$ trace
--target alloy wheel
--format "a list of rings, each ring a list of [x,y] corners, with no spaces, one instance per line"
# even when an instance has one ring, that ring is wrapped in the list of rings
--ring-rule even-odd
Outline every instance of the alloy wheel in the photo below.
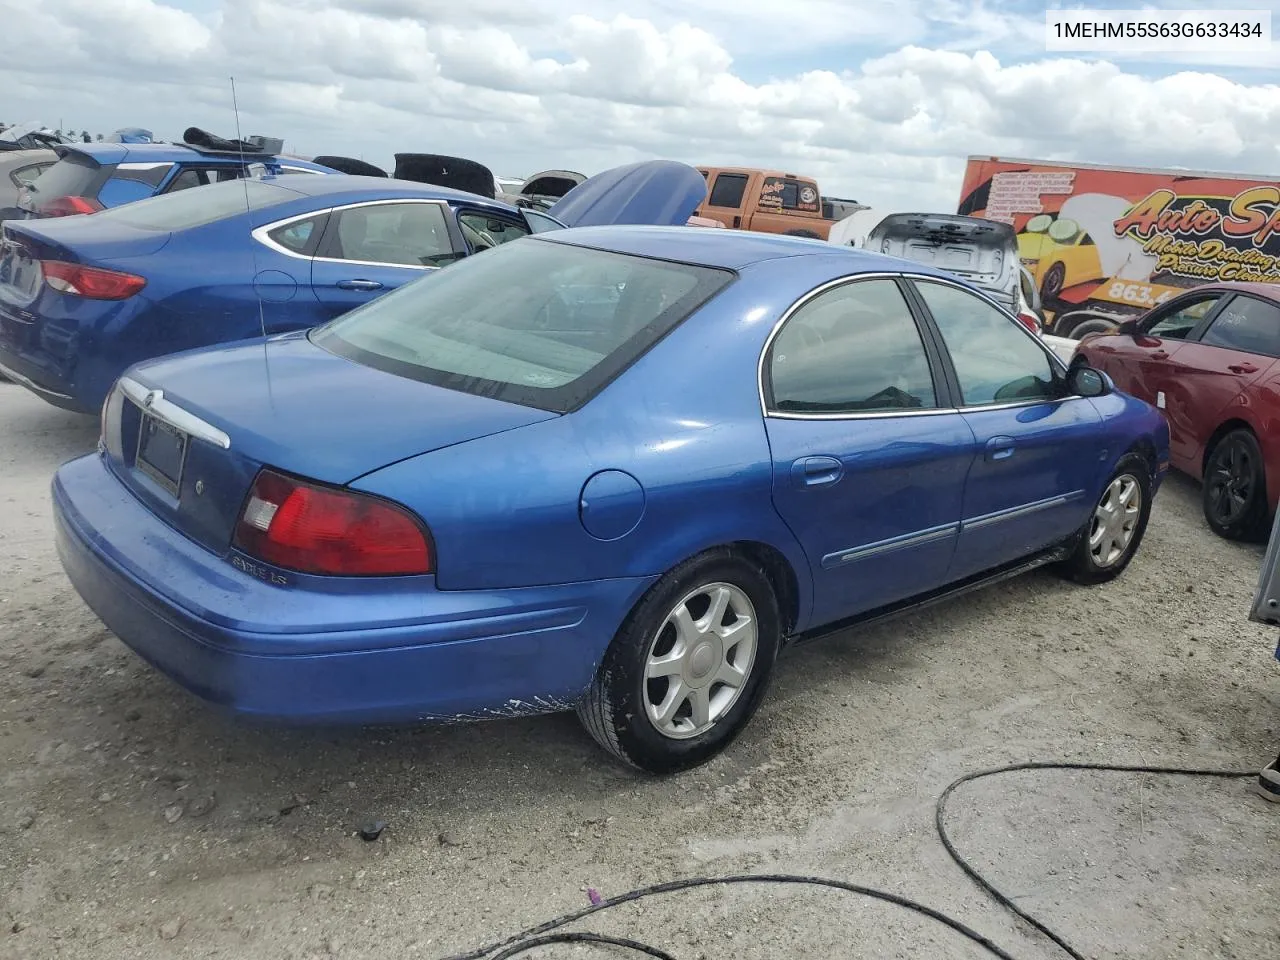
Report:
[[[1213,462],[1205,481],[1208,487],[1208,501],[1215,521],[1224,527],[1234,524],[1244,516],[1254,491],[1255,467],[1250,451],[1241,443],[1231,442],[1214,454]]]
[[[1101,568],[1111,567],[1123,558],[1132,542],[1140,520],[1142,508],[1142,489],[1136,478],[1127,473],[1114,478],[1108,486],[1095,509],[1089,532],[1089,547],[1095,564]]]
[[[694,589],[673,606],[650,642],[644,665],[644,704],[649,721],[658,732],[671,739],[689,739],[705,732],[730,711],[745,687],[754,662],[758,639],[758,627],[755,609],[745,592],[731,583],[715,582]]]

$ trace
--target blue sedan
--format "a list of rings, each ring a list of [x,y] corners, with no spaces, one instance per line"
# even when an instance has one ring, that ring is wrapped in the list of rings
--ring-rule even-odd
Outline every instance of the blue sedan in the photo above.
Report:
[[[100,451],[62,466],[53,483],[58,551],[76,590],[124,643],[192,692],[236,712],[297,721],[363,722],[476,719],[575,709],[603,748],[643,770],[668,773],[706,761],[739,734],[763,699],[780,647],[855,623],[874,620],[1049,563],[1083,584],[1118,576],[1137,550],[1168,461],[1168,431],[1158,410],[1116,391],[1104,375],[1085,366],[1070,371],[1013,317],[972,287],[923,265],[795,238],[680,228],[609,227],[559,231],[519,240],[387,295],[317,329],[150,362],[130,369],[105,404]]]
[[[569,226],[609,223],[683,224],[706,195],[706,182],[693,167],[668,161],[652,161],[608,170],[578,185],[544,214],[482,197],[420,183],[336,174],[232,180],[138,201],[88,216],[4,223],[0,243],[0,371],[57,406],[97,414],[112,384],[131,363],[188,349],[315,326],[462,257],[537,232]]]

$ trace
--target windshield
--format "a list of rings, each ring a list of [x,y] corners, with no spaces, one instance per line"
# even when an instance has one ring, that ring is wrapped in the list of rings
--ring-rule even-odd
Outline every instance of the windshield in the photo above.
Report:
[[[236,179],[155,196],[95,213],[96,219],[109,220],[139,229],[170,232],[202,226],[224,218],[298,199],[299,194],[284,187],[255,180]]]
[[[310,333],[313,342],[334,353],[391,373],[466,392],[563,413],[578,408],[680,322],[734,278],[728,271],[603,251],[529,237],[513,241],[408,284]]]

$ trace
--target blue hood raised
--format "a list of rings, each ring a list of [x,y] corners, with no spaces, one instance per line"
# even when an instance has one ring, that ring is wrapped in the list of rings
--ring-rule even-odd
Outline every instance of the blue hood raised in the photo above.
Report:
[[[699,171],[689,165],[673,161],[654,160],[613,168],[590,178],[573,188],[547,211],[548,215],[570,227],[616,225],[684,225],[707,196],[707,182]]]

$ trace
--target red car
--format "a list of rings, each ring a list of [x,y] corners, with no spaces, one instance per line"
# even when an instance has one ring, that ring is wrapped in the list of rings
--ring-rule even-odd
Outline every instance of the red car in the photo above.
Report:
[[[1162,408],[1171,430],[1171,466],[1203,481],[1202,501],[1206,519],[1214,531],[1227,539],[1265,540],[1280,493],[1280,332],[1280,285],[1257,283],[1216,283],[1194,287],[1134,320],[1125,321],[1114,333],[1089,336],[1082,341],[1072,362],[1083,362],[1109,374],[1119,389]]]

